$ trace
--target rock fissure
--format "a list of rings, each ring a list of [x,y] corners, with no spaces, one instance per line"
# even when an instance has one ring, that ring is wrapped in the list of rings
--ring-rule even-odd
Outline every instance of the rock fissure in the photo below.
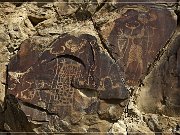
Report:
[[[25,101],[20,100],[20,104],[21,103],[24,105],[33,109],[36,109],[42,112],[46,112],[47,115],[55,115],[59,117],[57,113],[50,112],[49,110],[36,105],[32,104],[28,102],[23,102]]]
[[[93,23],[94,28],[96,31],[98,35],[102,45],[103,45],[103,47],[107,52],[111,58],[115,61],[116,61],[112,54],[111,53],[105,41],[99,31],[99,29],[96,24],[91,17],[91,20]]]

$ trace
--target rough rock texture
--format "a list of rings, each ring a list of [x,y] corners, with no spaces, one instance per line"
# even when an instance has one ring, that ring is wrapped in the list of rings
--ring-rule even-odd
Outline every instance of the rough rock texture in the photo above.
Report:
[[[149,75],[147,75],[143,83],[145,85],[141,87],[141,90],[140,95],[137,101],[139,102],[140,106],[140,108],[147,111],[148,112],[157,112],[161,114],[165,114],[171,116],[179,116],[180,112],[179,107],[180,107],[179,96],[180,96],[179,89],[180,89],[179,82],[180,84],[179,77],[179,52],[180,48],[179,43],[180,39],[179,34],[179,27],[178,27],[176,32],[170,42],[168,46],[163,50],[164,52],[163,54],[156,63]],[[142,103],[141,101],[145,98],[146,102]],[[152,104],[151,106],[152,107],[148,107],[147,103],[148,104]],[[150,97],[146,95],[151,95],[151,97]],[[154,104],[151,102],[156,103]]]
[[[37,112],[31,108],[22,107],[26,114],[31,116],[32,120],[39,121],[48,121],[57,125],[59,124],[54,119],[53,115],[60,120],[65,119],[69,115],[71,120],[73,116],[72,112],[78,114],[78,117],[81,117],[85,114],[97,113],[99,103],[99,99],[108,100],[116,100],[120,102],[128,98],[128,91],[122,82],[120,71],[118,66],[102,51],[98,48],[97,39],[93,36],[86,34],[82,34],[77,37],[67,34],[59,36],[49,47],[44,50],[39,51],[36,47],[27,40],[23,42],[17,55],[10,62],[8,68],[9,75],[8,78],[8,86],[7,95],[13,95],[17,98],[22,101],[25,106],[33,106],[48,113],[46,117],[41,111]],[[87,92],[92,93],[96,93],[96,95],[81,95]],[[94,98],[92,102],[87,96],[91,96]]]
[[[170,11],[162,7],[162,9],[156,8],[152,5],[142,5],[144,6],[122,7],[120,13],[117,13],[117,19],[113,19],[109,20],[109,22],[104,24],[101,28],[100,33],[105,40],[106,40],[107,46],[109,50],[113,57],[117,62],[123,68],[126,78],[126,83],[130,85],[137,85],[139,80],[142,78],[142,74],[146,73],[148,66],[148,64],[152,63],[160,49],[162,48],[175,30],[176,26],[176,22],[173,18]],[[98,13],[97,16],[101,16]]]
[[[64,134],[71,133],[86,134],[84,133],[95,134],[180,134],[180,35],[179,20],[180,12],[179,3],[175,0],[154,1],[146,0],[114,0],[110,1],[104,0],[91,0],[87,1],[63,0],[41,1],[35,0],[24,2],[17,0],[18,1],[0,3],[0,77],[1,81],[0,86],[0,133],[9,134],[15,132],[19,134],[51,134],[60,133]]]

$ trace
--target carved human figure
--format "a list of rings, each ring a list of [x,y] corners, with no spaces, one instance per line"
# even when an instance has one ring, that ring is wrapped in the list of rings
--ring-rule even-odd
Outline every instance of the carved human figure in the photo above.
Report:
[[[153,60],[156,56],[159,50],[161,49],[173,32],[174,26],[170,27],[169,28],[168,23],[175,23],[172,19],[168,19],[169,15],[170,17],[170,12],[166,10],[163,10],[160,12],[152,8],[148,7],[143,7],[145,8],[128,8],[125,10],[121,10],[124,11],[119,18],[114,21],[115,23],[114,27],[109,35],[107,39],[109,43],[109,50],[110,48],[112,54],[120,66],[123,67],[126,77],[126,83],[132,85],[136,85],[138,81],[146,71],[147,68],[149,63],[153,61]],[[167,21],[167,23],[164,23],[161,25],[158,24],[163,21],[160,19],[163,19]],[[163,33],[166,29],[167,33]]]

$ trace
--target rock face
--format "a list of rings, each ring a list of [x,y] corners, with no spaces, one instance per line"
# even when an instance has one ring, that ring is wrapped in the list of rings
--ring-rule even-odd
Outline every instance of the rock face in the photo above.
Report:
[[[125,73],[126,83],[130,85],[137,85],[139,80],[143,78],[147,71],[148,65],[153,62],[156,57],[157,53],[162,49],[165,44],[169,39],[175,30],[176,26],[176,22],[173,18],[170,11],[164,8],[160,9],[153,7],[153,5],[143,5],[145,6],[131,8],[129,7],[124,7],[118,16],[120,18],[115,19],[101,27],[101,34],[106,41],[109,49],[113,56],[121,67],[122,67]]]
[[[56,39],[49,47],[41,51],[28,40],[25,41],[21,44],[20,49],[17,55],[13,57],[8,66],[9,77],[8,78],[8,86],[7,95],[13,95],[21,101],[24,106],[22,108],[26,115],[31,117],[32,120],[39,121],[49,121],[50,123],[59,124],[54,118],[53,116],[57,116],[59,120],[62,120],[69,116],[71,118],[72,112],[79,113],[78,117],[85,113],[97,112],[99,104],[99,100],[119,100],[119,103],[128,98],[129,94],[122,80],[123,80],[120,69],[116,63],[105,53],[98,46],[96,37],[86,34],[82,34],[77,37],[67,34],[63,34]],[[92,103],[85,101],[90,105],[86,106],[83,101],[88,99],[82,97],[78,91],[78,89],[98,94]],[[34,106],[35,108],[39,108],[39,112],[25,106]],[[47,112],[47,116],[44,116],[43,112]],[[59,131],[61,130],[57,129],[55,130]]]
[[[143,0],[134,1],[130,0],[123,0],[103,1],[99,0],[79,1],[69,1],[61,0],[40,2],[36,0],[24,2],[18,0],[11,3],[5,2],[0,4],[0,92],[0,131],[8,134],[15,132],[19,134],[31,133],[34,134],[59,134],[75,133],[82,134],[95,132],[99,134],[174,134],[180,133],[180,104],[179,100],[180,84],[180,53],[179,40],[180,36],[179,21],[179,4],[174,0],[155,1]]]
[[[160,66],[155,66],[150,74],[146,77],[144,81],[144,86],[140,89],[144,90],[140,93],[139,99],[138,101],[142,110],[146,110],[147,112],[151,111],[152,112],[157,112],[165,114],[169,116],[179,116],[180,112],[179,111],[180,106],[179,99],[179,89],[180,91],[179,82],[179,42],[180,40],[179,33],[180,32],[176,33],[168,49],[164,54],[162,57],[160,62],[156,62],[158,63],[156,64]],[[151,104],[152,102],[157,104],[153,104],[150,109],[147,104]],[[145,97],[147,101],[143,103],[141,102]],[[151,97],[147,97],[147,93],[151,95]]]

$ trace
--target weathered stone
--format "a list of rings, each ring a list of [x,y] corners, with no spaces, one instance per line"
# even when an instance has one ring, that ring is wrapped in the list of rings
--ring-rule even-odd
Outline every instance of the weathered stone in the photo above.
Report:
[[[119,134],[123,135],[127,135],[127,128],[123,121],[119,121],[115,123],[114,123],[110,131],[112,133],[115,135],[119,135]]]
[[[30,40],[26,40],[21,44],[20,49],[17,55],[13,58],[9,64],[8,69],[9,74],[8,87],[8,94],[12,94],[22,101],[23,105],[25,105],[37,109],[41,111],[36,111],[33,109],[27,107],[23,109],[26,115],[30,115],[32,120],[41,121],[51,121],[54,123],[58,124],[58,121],[54,121],[54,116],[48,116],[42,115],[44,111],[48,115],[57,115],[59,120],[64,119],[69,116],[73,113],[73,111],[77,112],[79,119],[82,113],[92,114],[97,113],[98,105],[97,101],[89,103],[89,105],[86,109],[83,101],[83,97],[77,94],[77,89],[83,89],[89,91],[97,91],[97,98],[106,100],[110,99],[119,100],[120,103],[125,99],[127,99],[129,95],[122,81],[121,81],[123,76],[120,73],[120,69],[116,63],[104,52],[100,50],[97,43],[97,39],[93,36],[87,34],[83,34],[78,37],[73,36],[68,34],[63,34],[56,40],[50,46],[43,51],[37,49],[36,45],[30,43]],[[117,117],[116,116],[111,111],[112,117]],[[118,116],[116,119],[120,118]]]
[[[18,0],[2,3],[2,0],[0,4],[0,113],[0,132],[7,132],[1,134],[12,134],[9,132],[34,132],[31,134],[67,134],[67,132],[74,132],[80,134],[113,134],[159,134],[174,134],[178,134],[180,129],[179,108],[179,89],[180,75],[179,41],[179,26],[176,31],[171,38],[171,36],[176,26],[175,20],[179,25],[179,19],[176,20],[176,16],[174,12],[179,16],[179,3],[175,0],[106,0],[80,0],[76,1],[72,0],[47,0],[43,1],[37,0],[27,0],[27,2],[19,3],[23,0]],[[129,89],[131,98],[127,98],[127,92],[124,86]],[[143,68],[141,70],[141,60],[136,60],[136,56],[142,58]],[[71,69],[77,69],[75,65],[79,65],[79,74]],[[61,106],[70,103],[67,101],[72,101],[71,107]],[[69,91],[72,92],[71,98],[67,98]],[[63,78],[64,82],[60,84],[60,78]],[[61,62],[65,61],[66,68]],[[135,51],[142,50],[142,54]],[[125,33],[121,34],[120,28]],[[90,40],[96,40],[95,44]],[[124,50],[126,46],[128,51]],[[141,79],[141,85],[138,83]],[[154,36],[152,32],[154,28]],[[84,47],[80,47],[84,43]],[[145,45],[149,44],[149,48]],[[135,72],[137,66],[137,74]],[[147,75],[144,80],[144,75]],[[35,98],[30,99],[31,96]],[[125,55],[121,52],[124,51]],[[64,52],[58,52],[64,50]]]
[[[107,47],[112,55],[119,65],[124,70],[125,74],[126,83],[130,85],[137,85],[139,80],[142,79],[147,71],[148,65],[153,62],[156,57],[158,53],[165,45],[175,30],[176,26],[176,21],[173,17],[171,12],[164,8],[160,9],[152,6],[145,5],[143,6],[127,6],[123,7],[119,13],[118,18],[111,20],[100,27],[100,33],[102,37],[106,40]],[[165,22],[167,23],[162,23],[162,21]]]
[[[178,121],[179,123],[180,121],[179,117],[174,118],[172,117],[163,116],[156,114],[146,114],[144,117],[144,121],[146,122],[148,126],[151,130],[151,131],[156,132],[160,132],[166,134],[170,134],[170,131],[174,130],[178,131],[178,129],[175,129],[177,125]]]
[[[162,7],[160,6],[166,6],[166,7],[168,6],[175,10],[174,6],[178,3],[177,2],[176,0],[135,0],[137,1],[131,0],[109,0],[112,2],[108,3],[109,7],[111,7],[113,10],[113,7],[118,8],[120,8],[124,6],[130,5],[134,6],[135,5],[141,6],[139,5],[148,5],[152,6],[153,5]]]
[[[91,0],[87,1],[79,0],[73,0],[69,1],[63,0],[56,0],[56,2],[54,2],[55,7],[57,11],[60,16],[67,15],[72,15],[76,14],[76,18],[79,22],[79,20],[84,20],[89,19],[88,15],[90,15],[96,12],[96,9],[99,5],[97,0]]]
[[[1,80],[0,87],[0,104],[3,104],[5,96],[6,91],[5,93],[5,91],[7,87],[6,81],[7,77],[7,67],[5,63],[1,63],[0,66],[0,76]]]
[[[34,35],[36,32],[33,26],[29,20],[27,14],[27,10],[24,8],[20,9],[22,10],[18,10],[14,13],[9,15],[8,18],[9,25],[8,26],[9,33],[11,38],[14,39],[19,39],[24,40],[28,38],[30,36]],[[23,9],[23,13],[22,11]]]
[[[129,0],[115,0],[116,2],[114,3],[118,3],[122,4],[120,3],[131,4],[153,4],[158,3],[156,4],[161,3],[161,4],[164,3],[162,4],[167,3],[173,3],[174,4],[178,2],[175,0],[135,0],[137,1]]]
[[[91,125],[87,131],[91,133],[92,132],[96,132],[93,134],[99,134],[102,135],[100,134],[104,135],[103,134],[108,132],[109,131],[111,126],[112,126],[112,124],[104,120],[100,120],[100,121],[97,122],[99,123],[92,125]]]
[[[7,125],[9,129],[8,131],[15,132],[31,132],[33,133],[32,127],[31,127],[30,123],[29,123],[27,118],[23,111],[18,107],[20,107],[18,103],[17,99],[15,99],[15,97],[11,95],[10,95],[6,97],[5,102],[6,103],[4,117],[4,124],[6,124]]]
[[[158,62],[149,75],[145,78],[144,82],[144,86],[141,87],[141,90],[140,95],[138,98],[138,102],[139,108],[147,112],[164,114],[172,116],[179,116],[180,112],[179,111],[180,104],[179,99],[179,89],[180,91],[179,84],[179,72],[178,74],[179,66],[178,61],[179,61],[178,57],[179,49],[179,44],[180,38],[178,33],[174,38],[173,36],[173,40],[171,43],[168,48],[168,52],[167,50],[162,57],[160,62]],[[144,99],[146,99],[145,102],[140,102]],[[151,97],[147,96],[151,94]]]
[[[114,104],[110,103],[112,104],[102,101],[100,101],[99,106],[98,113],[100,118],[102,119],[111,121],[115,121],[119,120],[122,114],[123,110],[122,110],[123,108],[118,104]]]

